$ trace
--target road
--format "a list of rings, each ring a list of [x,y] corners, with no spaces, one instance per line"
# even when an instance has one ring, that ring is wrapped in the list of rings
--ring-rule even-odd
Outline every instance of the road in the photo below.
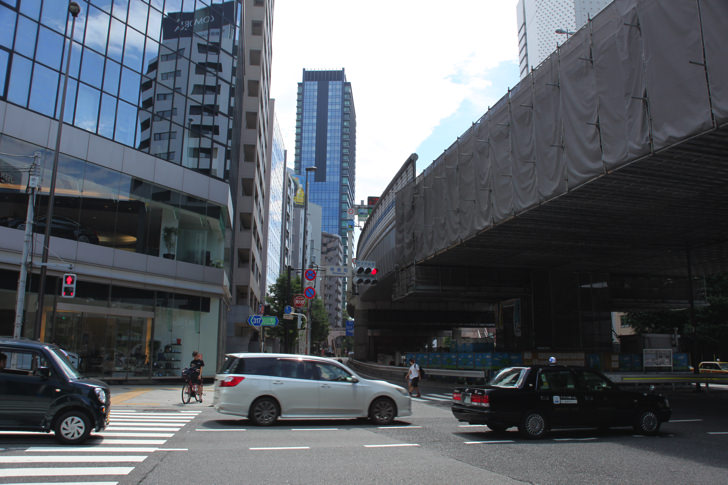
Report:
[[[208,484],[389,484],[393,483],[442,484],[475,482],[489,484],[530,483],[554,484],[643,483],[702,484],[725,483],[728,470],[725,452],[728,447],[728,392],[721,390],[699,393],[684,391],[670,393],[675,419],[664,425],[658,437],[636,436],[627,428],[600,433],[592,430],[557,431],[540,441],[524,440],[514,431],[498,436],[481,426],[470,426],[456,421],[450,413],[447,391],[424,384],[422,399],[414,399],[412,415],[383,428],[361,420],[282,421],[269,428],[255,428],[248,421],[218,414],[207,402],[181,405],[177,388],[130,387],[113,389],[112,426],[81,448],[58,445],[50,435],[0,433],[0,483],[180,484],[185,483]]]

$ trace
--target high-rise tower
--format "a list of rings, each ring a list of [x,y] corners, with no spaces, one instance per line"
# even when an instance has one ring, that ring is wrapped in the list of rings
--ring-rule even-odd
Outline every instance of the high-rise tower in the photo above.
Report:
[[[345,255],[350,254],[352,243],[349,239],[347,210],[354,205],[356,154],[356,119],[351,84],[347,82],[344,69],[332,71],[312,71],[303,69],[303,81],[298,86],[295,158],[295,172],[304,178],[306,167],[316,166],[315,176],[309,178],[309,202],[322,206],[322,231],[341,236]]]

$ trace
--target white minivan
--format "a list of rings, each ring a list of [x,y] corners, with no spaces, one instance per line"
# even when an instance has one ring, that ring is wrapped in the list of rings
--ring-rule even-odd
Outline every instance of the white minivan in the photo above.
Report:
[[[365,379],[343,364],[333,359],[304,355],[257,353],[237,353],[226,355],[221,371],[215,378],[214,408],[220,413],[246,417],[256,424],[262,426],[272,425],[278,418],[353,418],[368,417],[375,423],[381,425],[391,424],[395,418],[411,415],[411,402],[408,391],[402,387],[384,381]]]

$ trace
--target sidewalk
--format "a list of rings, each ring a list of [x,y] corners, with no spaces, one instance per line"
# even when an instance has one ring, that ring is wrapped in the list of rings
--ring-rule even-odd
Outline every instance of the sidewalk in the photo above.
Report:
[[[205,386],[202,403],[197,403],[193,398],[189,404],[183,404],[181,400],[181,393],[182,385],[180,381],[179,385],[165,384],[127,384],[111,385],[111,411],[126,407],[147,407],[156,411],[164,409],[173,409],[177,411],[181,409],[190,410],[200,410],[212,404],[213,392],[212,384]]]

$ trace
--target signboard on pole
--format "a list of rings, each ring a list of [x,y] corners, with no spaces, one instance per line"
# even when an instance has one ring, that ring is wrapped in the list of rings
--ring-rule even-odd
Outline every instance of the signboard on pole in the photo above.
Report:
[[[307,287],[304,291],[304,296],[309,299],[313,299],[314,298],[316,293],[314,287]]]
[[[306,300],[305,296],[303,294],[299,294],[294,296],[294,306],[297,308],[301,308],[305,306]]]
[[[347,266],[343,265],[333,265],[329,266],[324,267],[327,277],[345,277],[349,276],[350,271],[349,271]]]
[[[305,269],[304,275],[305,279],[310,281],[315,280],[316,276],[316,271],[312,269],[307,269],[306,271]]]

